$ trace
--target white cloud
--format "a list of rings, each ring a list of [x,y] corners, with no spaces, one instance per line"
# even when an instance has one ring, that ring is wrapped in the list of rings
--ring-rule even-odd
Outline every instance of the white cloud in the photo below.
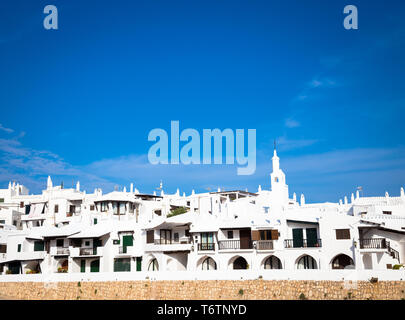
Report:
[[[290,150],[303,148],[314,144],[320,141],[317,139],[289,139],[284,136],[283,137],[279,137],[277,140],[277,145],[278,145],[277,149],[281,151],[285,151]]]
[[[0,122],[0,130],[1,130],[8,133],[12,133],[15,131],[12,129],[4,127]]]
[[[300,126],[300,122],[297,121],[293,119],[290,118],[285,120],[285,126],[289,128],[293,128],[298,127]]]

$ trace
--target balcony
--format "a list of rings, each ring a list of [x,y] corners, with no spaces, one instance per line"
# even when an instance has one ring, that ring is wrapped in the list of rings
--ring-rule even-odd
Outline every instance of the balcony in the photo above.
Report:
[[[103,254],[103,247],[98,247],[96,248],[72,248],[70,251],[71,258],[72,257],[83,257],[102,256]]]
[[[215,251],[215,243],[199,243],[198,246],[198,251]]]
[[[69,248],[67,247],[51,247],[50,252],[50,253],[52,256],[56,256],[69,255],[70,253]]]
[[[155,238],[154,243],[147,243],[145,247],[145,251],[160,251],[164,252],[175,251],[190,251],[192,246],[192,244],[189,238],[187,237],[188,238],[184,238],[174,241],[176,240],[156,239]]]
[[[218,242],[219,248],[219,250],[236,250],[253,249],[253,244],[251,240],[223,240]]]
[[[284,244],[285,248],[315,248],[320,247],[322,246],[321,239],[307,240],[309,239],[296,239],[298,240],[290,239],[286,239],[285,241],[284,239]]]
[[[389,245],[389,242],[384,238],[370,238],[368,239],[359,239],[360,249],[387,249]]]
[[[272,250],[274,249],[273,242],[272,240],[260,240],[256,241],[256,249],[259,250]]]

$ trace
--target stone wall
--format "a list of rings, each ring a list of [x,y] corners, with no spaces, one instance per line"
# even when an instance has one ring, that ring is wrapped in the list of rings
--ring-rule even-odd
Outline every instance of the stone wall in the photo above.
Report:
[[[277,280],[273,281],[265,280],[238,280],[178,281],[132,281],[96,282],[0,282],[0,297],[6,299],[79,299],[83,300],[88,299],[178,299],[206,300],[211,299],[237,299],[241,300],[248,299],[291,299],[343,299],[372,299],[405,299],[405,281],[381,281],[374,283],[367,281],[359,281],[351,283],[340,281],[305,281]]]

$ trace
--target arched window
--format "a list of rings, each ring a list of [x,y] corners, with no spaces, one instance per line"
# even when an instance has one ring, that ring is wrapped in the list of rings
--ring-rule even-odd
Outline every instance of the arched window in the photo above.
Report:
[[[155,258],[151,260],[148,267],[148,271],[157,271],[159,270],[158,263],[156,258]]]
[[[271,256],[266,259],[264,263],[264,269],[282,269],[282,265],[280,259],[275,256]]]
[[[242,257],[238,257],[233,263],[233,269],[247,269],[247,261]]]
[[[216,270],[217,268],[216,262],[212,259],[213,258],[208,257],[202,262],[202,270]]]
[[[333,259],[332,264],[332,269],[344,269],[349,266],[354,266],[354,262],[353,262],[352,258],[344,254],[340,254]]]
[[[317,264],[315,260],[310,256],[308,255],[304,255],[306,256],[301,257],[298,262],[297,265],[297,269],[317,269]]]

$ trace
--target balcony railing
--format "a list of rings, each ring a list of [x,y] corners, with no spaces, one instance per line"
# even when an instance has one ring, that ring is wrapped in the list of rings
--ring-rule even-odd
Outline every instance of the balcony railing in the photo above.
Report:
[[[92,255],[97,255],[97,248],[80,248],[80,254],[81,256]]]
[[[198,246],[198,250],[201,251],[211,251],[215,250],[215,243],[199,243]]]
[[[56,253],[58,255],[69,255],[70,253],[69,248],[57,248]]]
[[[257,241],[256,242],[256,249],[259,250],[273,250],[273,241],[271,240],[259,240]]]
[[[219,250],[239,249],[252,249],[253,247],[252,241],[250,240],[223,240],[218,242],[219,246]]]
[[[162,245],[179,244],[189,244],[191,243],[190,239],[181,239],[177,240],[163,239],[155,239],[154,242],[155,245]]]
[[[367,239],[359,239],[360,247],[360,249],[384,249],[388,248],[388,244],[385,238],[371,238]]]
[[[285,248],[309,248],[320,247],[322,246],[321,239],[307,240],[309,239],[301,239],[297,240],[291,239],[285,239],[284,242]]]

